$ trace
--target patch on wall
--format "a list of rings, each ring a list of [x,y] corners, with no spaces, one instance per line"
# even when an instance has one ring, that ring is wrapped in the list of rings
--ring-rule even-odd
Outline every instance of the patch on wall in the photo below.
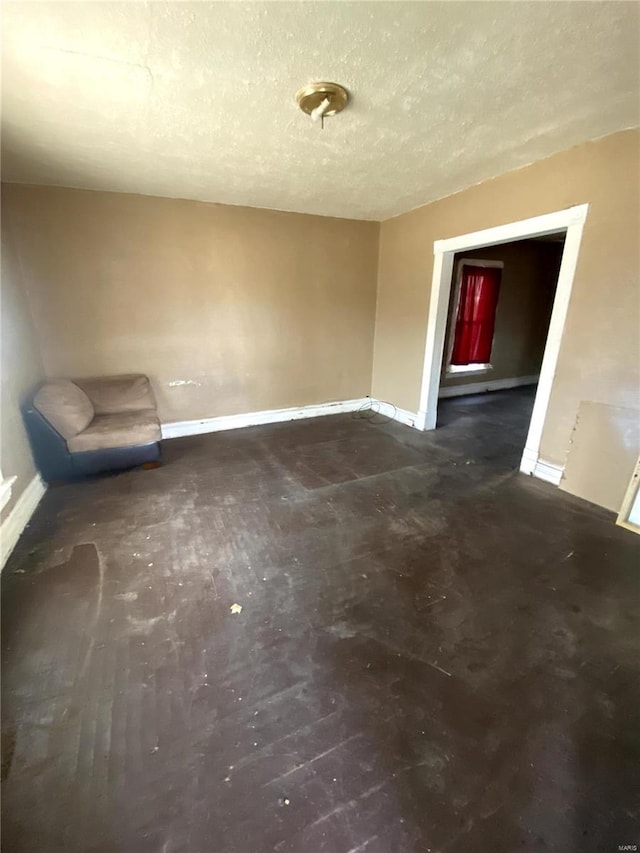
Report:
[[[619,407],[588,401],[581,401],[572,436],[563,479],[559,488],[616,512],[620,509],[640,448],[640,412],[633,408]]]

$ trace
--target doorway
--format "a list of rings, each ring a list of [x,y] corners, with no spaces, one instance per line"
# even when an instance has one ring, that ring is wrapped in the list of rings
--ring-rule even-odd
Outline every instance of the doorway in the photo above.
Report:
[[[588,206],[584,204],[564,210],[440,241],[434,242],[434,264],[424,360],[420,404],[416,426],[424,430],[436,429],[438,398],[443,363],[455,258],[457,253],[555,234],[564,234],[564,246],[531,419],[520,465],[521,471],[558,483],[563,471],[539,458],[540,443],[555,373]]]

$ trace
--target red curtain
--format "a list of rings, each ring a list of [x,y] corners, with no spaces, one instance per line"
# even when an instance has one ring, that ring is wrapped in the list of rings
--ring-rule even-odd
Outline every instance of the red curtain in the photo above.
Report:
[[[455,365],[461,365],[477,363],[489,363],[495,326],[495,319],[501,276],[501,269],[492,267],[477,267],[466,265],[463,268],[451,363]]]

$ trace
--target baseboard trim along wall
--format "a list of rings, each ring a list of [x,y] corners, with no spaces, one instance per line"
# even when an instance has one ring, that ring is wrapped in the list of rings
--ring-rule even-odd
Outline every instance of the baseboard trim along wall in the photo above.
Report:
[[[351,412],[367,407],[370,402],[370,397],[296,407],[239,414],[194,420],[170,422],[162,424],[162,438],[171,438],[208,433],[300,419]]]
[[[45,492],[47,487],[37,473],[24,490],[9,514],[0,527],[0,570],[4,567],[7,561]]]
[[[563,474],[563,467],[552,464],[539,459],[536,463],[531,474],[535,477],[544,480],[557,486],[559,485]]]
[[[269,410],[203,419],[162,423],[162,438],[166,439],[214,432],[315,417],[366,410],[371,406],[380,406],[380,415],[389,417],[411,427],[416,427],[417,417],[416,413],[367,397],[355,399],[273,410]]]
[[[400,408],[396,407],[395,413],[393,418],[403,424],[413,428],[417,428],[416,425],[418,420],[418,416],[416,413]]]
[[[445,387],[441,387],[438,394],[439,398],[444,398],[499,390],[503,390],[537,383],[539,379],[538,375],[518,377],[495,380],[481,381],[460,385]]]
[[[371,397],[366,399],[366,405],[362,406],[364,418],[371,419],[374,424],[381,424],[389,420],[395,420],[409,427],[416,428],[418,417],[416,413],[401,408],[390,402]]]

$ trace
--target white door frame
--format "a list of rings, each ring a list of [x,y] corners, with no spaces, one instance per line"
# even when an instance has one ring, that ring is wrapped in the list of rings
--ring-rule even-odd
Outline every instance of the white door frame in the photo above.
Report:
[[[557,363],[577,262],[584,225],[589,205],[585,204],[540,216],[434,242],[434,262],[419,409],[416,427],[425,431],[436,428],[438,398],[453,268],[454,255],[459,252],[565,231],[566,236],[549,328],[531,420],[520,468],[524,473],[532,474],[539,459],[539,449]]]

